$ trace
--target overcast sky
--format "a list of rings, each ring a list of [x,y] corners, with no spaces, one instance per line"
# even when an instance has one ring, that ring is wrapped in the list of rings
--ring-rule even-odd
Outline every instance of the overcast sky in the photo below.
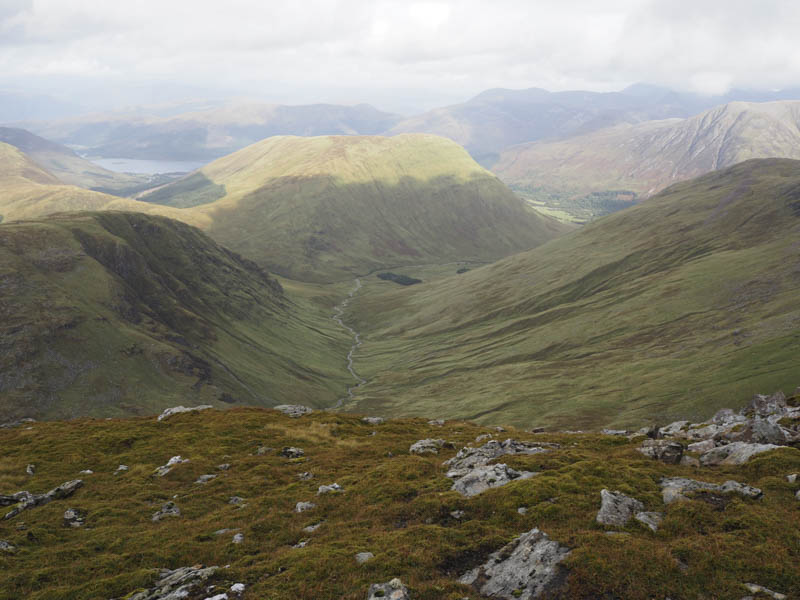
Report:
[[[640,81],[705,93],[724,93],[730,86],[768,89],[800,86],[800,0],[471,0],[416,2],[405,0],[213,0],[0,0],[0,88],[25,88],[85,102],[127,104],[168,101],[181,97],[244,95],[275,102],[295,104],[315,102],[370,103],[390,110],[408,110],[458,102],[491,87],[612,90]]]

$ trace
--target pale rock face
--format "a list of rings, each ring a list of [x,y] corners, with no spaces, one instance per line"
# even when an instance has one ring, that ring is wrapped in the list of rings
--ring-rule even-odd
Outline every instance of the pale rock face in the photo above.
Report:
[[[643,511],[644,505],[639,501],[620,492],[603,489],[601,492],[601,507],[596,516],[596,521],[602,525],[614,527],[624,527],[627,523],[635,514]]]
[[[758,488],[753,487],[730,480],[721,485],[684,478],[677,477],[675,478],[665,478],[661,480],[662,493],[662,497],[665,504],[670,504],[676,501],[682,501],[690,499],[685,494],[698,491],[707,491],[719,493],[737,493],[747,498],[756,499],[762,497],[762,491]]]
[[[504,464],[495,464],[477,467],[461,477],[456,479],[451,489],[457,491],[463,495],[469,497],[477,495],[489,489],[502,486],[516,480],[523,480],[534,476],[536,473],[522,471],[524,472],[517,471]]]
[[[161,421],[168,418],[173,415],[183,413],[200,411],[212,408],[212,405],[198,405],[200,406],[190,407],[179,406],[166,409],[158,416],[157,420]]]
[[[517,538],[497,552],[492,554],[487,562],[463,575],[458,581],[463,584],[472,586],[482,596],[512,600],[516,599],[529,600],[556,592],[565,583],[567,572],[559,563],[569,554],[569,549],[550,539],[546,534],[535,528]]]
[[[159,477],[162,477],[166,475],[171,471],[173,467],[179,464],[190,462],[189,459],[184,459],[179,455],[171,457],[166,464],[159,467],[154,471],[154,474]]]

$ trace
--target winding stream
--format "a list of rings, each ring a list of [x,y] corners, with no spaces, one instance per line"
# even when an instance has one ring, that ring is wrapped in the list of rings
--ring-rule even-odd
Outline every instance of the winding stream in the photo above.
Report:
[[[334,308],[333,320],[353,336],[353,343],[347,355],[347,369],[358,384],[347,387],[347,396],[340,398],[334,408],[340,408],[346,400],[352,399],[354,395],[354,391],[361,386],[367,383],[355,370],[353,364],[353,356],[355,351],[361,346],[362,342],[359,333],[343,322],[343,315],[346,308],[356,293],[362,286],[360,278],[356,278],[354,287],[343,301]]]

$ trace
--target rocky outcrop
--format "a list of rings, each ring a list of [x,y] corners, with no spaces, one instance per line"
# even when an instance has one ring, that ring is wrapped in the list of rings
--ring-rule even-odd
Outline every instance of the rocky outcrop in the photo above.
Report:
[[[337,482],[332,484],[319,486],[318,490],[317,495],[321,495],[331,493],[339,493],[343,491],[343,488]]]
[[[17,504],[12,510],[4,515],[3,520],[12,518],[24,511],[35,507],[45,505],[52,501],[69,497],[84,484],[82,480],[71,480],[60,485],[46,493],[37,495],[26,491],[18,492],[10,496],[0,496],[0,505],[8,506],[13,504]]]
[[[190,462],[189,459],[184,459],[179,455],[171,457],[166,464],[156,468],[154,471],[154,476],[162,477],[166,475],[171,471],[173,467],[179,464]]]
[[[165,409],[158,417],[157,420],[161,421],[170,417],[176,414],[189,412],[193,412],[200,411],[212,408],[212,405],[200,405],[193,407],[189,407],[179,406]]]
[[[306,453],[302,449],[295,447],[285,447],[279,452],[280,456],[287,458],[293,459],[302,457]]]
[[[661,461],[668,464],[679,464],[683,455],[684,449],[683,445],[678,442],[662,439],[646,439],[638,450],[644,455]]]
[[[529,600],[556,592],[565,583],[567,572],[560,563],[569,553],[569,549],[552,540],[544,532],[534,528],[491,555],[486,563],[468,572],[459,579],[460,583],[471,586],[482,596],[512,600]]]
[[[158,522],[163,519],[167,517],[176,517],[181,515],[180,510],[178,506],[173,502],[169,501],[162,506],[152,517],[152,522]]]
[[[596,521],[602,525],[614,527],[624,527],[627,523],[635,514],[643,511],[644,505],[639,501],[620,492],[603,489],[601,492],[601,507],[596,516]]]
[[[310,414],[314,412],[312,408],[306,406],[300,405],[278,405],[273,408],[293,418],[298,418]]]
[[[491,461],[505,455],[534,454],[546,452],[559,446],[555,444],[524,442],[512,439],[508,439],[502,442],[495,440],[491,440],[479,447],[464,447],[455,456],[444,463],[448,468],[447,477],[454,478],[463,476],[473,469],[487,464]]]
[[[665,504],[670,504],[676,501],[688,500],[690,498],[685,494],[702,491],[724,494],[735,493],[747,498],[756,499],[762,497],[762,490],[754,487],[731,480],[727,481],[722,484],[716,484],[685,478],[675,477],[677,478],[665,478],[661,480],[662,493],[662,497]]]
[[[740,465],[746,463],[752,456],[772,450],[778,449],[780,446],[772,444],[766,444],[739,442],[734,442],[717,447],[702,454],[700,458],[700,462],[703,466],[724,465]]]
[[[368,591],[367,600],[411,600],[411,596],[407,587],[397,577],[388,582],[380,584],[372,584]]]
[[[126,600],[177,600],[183,598],[195,597],[202,589],[208,579],[220,568],[213,565],[213,567],[184,567],[173,570],[162,570],[159,579],[152,588],[126,596]]]
[[[417,441],[410,446],[409,451],[412,454],[438,454],[439,450],[446,444],[445,440],[428,438]]]
[[[477,495],[489,489],[502,486],[515,480],[521,480],[533,477],[537,473],[525,471],[518,471],[511,468],[504,464],[495,464],[476,467],[464,475],[456,479],[451,489],[457,491],[463,495],[469,497]]]

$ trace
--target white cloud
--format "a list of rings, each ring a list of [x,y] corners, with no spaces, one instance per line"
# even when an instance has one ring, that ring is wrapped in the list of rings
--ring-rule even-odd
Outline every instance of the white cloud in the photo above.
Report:
[[[0,0],[0,86],[9,81],[47,87],[48,81],[95,89],[106,84],[156,90],[163,83],[262,95],[281,102],[358,101],[435,104],[447,100],[456,101],[490,87],[569,89],[616,89],[634,81],[648,81],[701,92],[720,92],[729,87],[788,87],[800,84],[800,58],[796,49],[796,33],[800,28],[800,4],[792,0],[603,0],[442,0],[420,1],[382,0],[310,0],[293,4],[271,0],[139,0],[135,3],[98,0]]]

